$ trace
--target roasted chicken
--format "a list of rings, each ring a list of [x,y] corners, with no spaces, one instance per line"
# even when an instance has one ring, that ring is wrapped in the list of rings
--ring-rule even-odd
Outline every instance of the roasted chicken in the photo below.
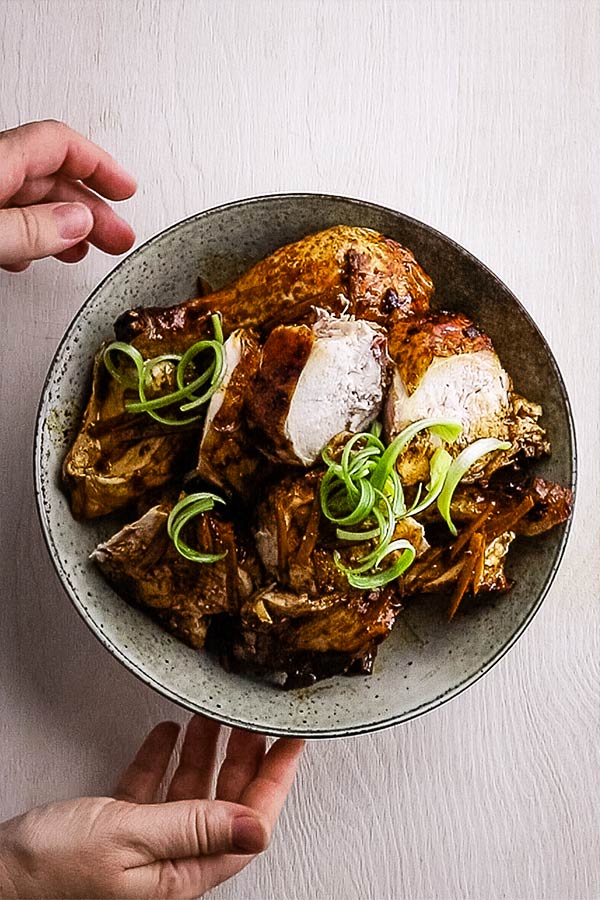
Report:
[[[279,326],[272,331],[263,348],[254,391],[249,400],[249,410],[254,422],[267,438],[266,446],[277,460],[311,466],[332,438],[342,431],[360,431],[368,427],[379,415],[383,401],[385,378],[385,337],[380,329],[365,321],[321,313],[313,326]]]
[[[388,635],[403,607],[435,593],[447,596],[451,619],[465,597],[493,596],[512,586],[504,566],[515,537],[534,536],[568,519],[571,509],[571,491],[527,473],[526,460],[549,453],[539,406],[516,394],[488,336],[463,314],[429,309],[433,285],[407,248],[369,229],[338,226],[277,250],[227,287],[168,308],[135,309],[124,313],[115,324],[116,339],[129,343],[149,363],[149,398],[184,390],[185,379],[204,379],[194,362],[191,372],[177,370],[171,354],[183,355],[198,341],[218,337],[213,314],[219,314],[223,332],[214,351],[224,359],[211,396],[193,423],[164,425],[127,408],[132,392],[96,357],[91,395],[78,433],[63,466],[64,481],[75,517],[88,518],[123,508],[123,526],[91,556],[116,591],[193,647],[217,652],[224,666],[256,673],[289,688],[341,673],[370,673],[381,641]],[[361,535],[324,504],[334,477],[361,498],[358,481],[374,470],[377,454],[387,455],[403,497],[399,507],[391,474],[369,487],[380,505],[364,518]],[[452,495],[449,507],[422,500],[433,488],[435,459],[454,457],[479,438],[494,438],[511,446],[477,457]],[[391,463],[385,447],[408,425],[430,419],[458,422],[462,430],[454,442],[424,429]],[[226,504],[194,518],[185,504],[207,496],[214,491]],[[365,451],[351,474],[342,464],[345,446],[362,439]],[[183,550],[173,524],[178,513],[186,542]],[[190,553],[226,555],[199,562],[184,556]]]
[[[100,350],[94,362],[91,395],[84,413],[79,431],[63,463],[63,483],[70,499],[72,514],[79,519],[87,519],[105,515],[133,502],[146,492],[161,487],[171,480],[177,472],[184,472],[193,461],[195,433],[198,429],[167,428],[144,415],[133,415],[126,412],[125,403],[129,392],[107,373]],[[170,378],[163,370],[161,374],[155,373],[155,385]]]
[[[392,383],[386,399],[385,418],[386,433],[390,440],[408,425],[422,419],[437,418],[454,420],[461,424],[462,432],[457,440],[444,446],[454,456],[476,439],[493,437],[511,444],[510,450],[485,458],[469,472],[468,479],[473,480],[489,477],[496,468],[509,463],[520,453],[530,457],[541,456],[549,450],[544,431],[537,423],[543,409],[514,393],[510,377],[503,368],[490,340],[465,316],[458,313],[432,312],[423,316],[394,321],[389,328],[389,352],[393,365]],[[402,482],[410,485],[427,479],[431,454],[440,443],[439,438],[422,433],[404,452],[397,463]]]
[[[252,546],[241,529],[221,516],[208,514],[195,522],[195,543],[199,549],[212,553],[227,552],[223,559],[211,565],[201,565],[180,556],[167,534],[167,518],[174,503],[164,503],[150,509],[138,520],[124,527],[108,541],[99,545],[91,556],[116,591],[136,605],[151,611],[156,618],[193,647],[203,647],[210,616],[221,613],[236,614],[259,583],[260,572]]]
[[[427,311],[433,288],[432,281],[423,271],[408,248],[370,229],[340,225],[306,237],[295,243],[282,247],[251,268],[235,282],[205,297],[193,299],[169,308],[140,308],[124,313],[116,322],[118,340],[135,341],[140,350],[149,341],[153,347],[159,339],[187,343],[197,320],[212,312],[221,313],[226,335],[237,328],[257,328],[266,334],[279,324],[314,320],[316,307],[337,314],[344,312],[369,321],[384,324],[395,309],[402,314]]]

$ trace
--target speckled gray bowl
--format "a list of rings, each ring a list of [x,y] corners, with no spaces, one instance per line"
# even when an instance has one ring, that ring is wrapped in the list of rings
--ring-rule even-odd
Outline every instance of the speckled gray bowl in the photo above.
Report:
[[[193,294],[199,271],[217,288],[277,247],[338,223],[375,228],[410,247],[436,285],[435,304],[466,312],[490,334],[519,391],[543,404],[554,455],[537,468],[545,476],[574,487],[575,450],[572,420],[563,382],[546,342],[515,296],[483,264],[442,234],[402,214],[369,203],[332,196],[295,194],[249,199],[204,212],[175,225],[148,241],[119,264],[88,298],[64,335],[49,371],[40,404],[35,441],[35,483],[42,526],[55,567],[77,611],[108,650],[143,681],[178,704],[228,723],[271,733],[315,737],[357,734],[383,728],[426,712],[458,694],[486,672],[518,638],[539,607],[560,562],[569,527],[559,527],[541,538],[515,542],[508,567],[517,587],[491,605],[483,605],[447,624],[443,606],[427,599],[404,614],[391,637],[381,646],[372,677],[337,677],[299,691],[283,692],[259,681],[225,672],[211,656],[188,648],[118,597],[105,583],[87,557],[95,545],[113,532],[115,524],[106,519],[80,524],[73,520],[59,484],[61,464],[77,423],[88,386],[83,376],[101,340],[111,335],[112,322],[120,312],[134,305],[167,305]]]

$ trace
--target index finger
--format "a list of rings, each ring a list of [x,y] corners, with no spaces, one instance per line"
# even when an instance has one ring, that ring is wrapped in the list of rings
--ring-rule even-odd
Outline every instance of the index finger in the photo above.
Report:
[[[273,828],[280,813],[294,780],[299,759],[305,744],[304,740],[292,738],[280,738],[271,747],[261,762],[257,774],[244,791],[238,802],[249,807],[266,816]]]
[[[180,729],[178,723],[166,721],[155,726],[145,739],[134,759],[122,774],[113,795],[115,799],[141,804],[152,803],[155,797],[169,763]]]
[[[63,123],[51,119],[26,124],[0,134],[0,155],[2,162],[0,169],[0,204],[5,203],[21,188],[26,179],[43,177],[59,173],[69,179],[82,181],[93,190],[111,200],[122,200],[132,196],[136,189],[136,180],[118,164],[110,154]]]

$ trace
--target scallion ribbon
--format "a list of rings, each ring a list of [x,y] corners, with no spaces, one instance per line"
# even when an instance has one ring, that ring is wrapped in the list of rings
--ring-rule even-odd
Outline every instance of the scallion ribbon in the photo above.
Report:
[[[411,507],[407,508],[402,484],[396,468],[396,462],[401,452],[418,433],[426,429],[449,442],[455,441],[461,431],[460,423],[448,420],[431,418],[420,420],[408,426],[386,447],[381,440],[381,426],[378,422],[368,431],[352,435],[336,455],[330,445],[323,451],[322,457],[327,467],[320,486],[320,502],[324,516],[335,525],[337,540],[358,543],[374,540],[374,548],[359,558],[355,566],[345,567],[337,550],[334,556],[335,561],[353,586],[366,588],[381,586],[400,576],[414,560],[417,551],[405,539],[393,541],[396,525],[401,518],[423,512],[440,495],[451,460],[450,454],[440,448],[434,451],[430,465],[430,477],[425,496],[421,501],[422,488],[421,484]],[[390,554],[403,551],[393,564],[381,570],[381,564]],[[350,527],[365,525],[362,529]]]
[[[226,503],[223,499],[214,494],[206,492],[199,492],[188,495],[180,500],[172,509],[167,520],[167,528],[168,534],[178,552],[185,558],[194,562],[209,564],[216,562],[224,557],[227,551],[218,554],[201,552],[193,549],[181,538],[181,533],[184,528],[192,519],[214,508],[215,502]]]
[[[133,414],[145,413],[162,424],[180,426],[190,424],[200,419],[201,414],[177,418],[163,416],[159,411],[177,405],[182,414],[194,411],[209,401],[223,380],[225,361],[223,333],[219,315],[215,314],[210,317],[215,339],[198,341],[186,350],[184,354],[164,354],[158,357],[145,360],[137,349],[129,343],[113,342],[105,348],[103,357],[106,368],[113,378],[125,387],[137,391],[139,401],[125,403],[126,411]],[[175,374],[177,389],[149,400],[146,392],[153,380],[152,370],[165,363],[176,365]],[[213,361],[195,378],[189,380],[190,369],[198,371],[195,362],[197,357],[204,352],[213,353]],[[114,356],[117,352],[123,355],[133,364],[135,372],[123,371],[115,365]]]
[[[490,452],[509,449],[512,444],[493,438],[482,438],[469,445],[453,460],[446,473],[442,489],[437,499],[438,508],[449,529],[455,538],[457,534],[457,530],[452,520],[450,509],[452,498],[458,484],[474,463]]]

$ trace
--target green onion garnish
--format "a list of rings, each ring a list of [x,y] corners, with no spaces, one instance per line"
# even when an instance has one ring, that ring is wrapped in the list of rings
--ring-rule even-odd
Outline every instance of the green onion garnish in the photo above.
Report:
[[[511,444],[494,438],[483,438],[472,443],[458,454],[451,464],[447,472],[443,486],[437,500],[438,510],[446,522],[453,536],[457,536],[457,530],[451,518],[450,508],[452,497],[457,486],[470,467],[483,456],[493,451],[509,449]]]
[[[200,552],[190,547],[181,537],[181,530],[196,516],[213,509],[215,502],[224,503],[223,499],[213,493],[200,492],[188,495],[180,500],[170,512],[167,522],[167,528],[168,534],[178,552],[185,558],[192,561],[202,563],[213,563],[223,558],[227,551],[217,554]]]
[[[108,371],[122,386],[138,391],[139,401],[125,403],[126,410],[133,414],[145,413],[163,425],[187,425],[201,418],[200,413],[182,418],[164,417],[158,411],[177,404],[181,413],[191,412],[208,402],[219,386],[223,378],[225,365],[225,356],[223,346],[223,333],[219,315],[215,314],[211,317],[214,339],[195,342],[183,355],[165,354],[145,361],[136,348],[124,342],[113,342],[104,350],[103,359]],[[149,399],[145,392],[152,382],[152,370],[157,366],[167,362],[176,365],[175,374],[177,389],[161,396]],[[190,380],[189,375],[197,369],[193,364],[197,356],[207,351],[214,355],[212,363],[197,377]],[[115,366],[113,356],[116,352],[123,354],[134,364],[135,374],[122,371]]]
[[[339,556],[336,551],[335,561],[339,568],[345,573],[350,585],[359,589],[371,589],[383,586],[396,579],[406,571],[415,559],[416,551],[410,542],[404,539],[400,539],[390,543],[383,552],[379,554],[376,562],[372,564],[373,572],[369,574],[360,574],[358,570],[346,567],[341,564]],[[387,555],[400,550],[403,551],[399,558],[388,568],[378,571],[379,565]]]
[[[368,432],[355,433],[346,442],[338,459],[334,457],[331,445],[321,453],[327,468],[320,485],[320,501],[323,515],[335,525],[337,540],[355,543],[374,541],[374,548],[359,558],[356,565],[345,567],[337,550],[334,559],[353,586],[375,587],[385,584],[402,574],[415,558],[416,551],[408,541],[392,541],[399,519],[421,512],[434,502],[441,492],[451,463],[451,456],[442,448],[435,449],[430,464],[430,478],[425,497],[421,501],[421,484],[411,508],[407,509],[402,485],[396,467],[398,455],[420,431],[427,429],[448,442],[455,441],[461,431],[460,423],[443,419],[423,419],[407,427],[386,447],[380,439],[382,425],[375,423]],[[380,570],[381,563],[389,554],[398,550],[404,551],[399,559],[386,569]]]
[[[408,426],[394,438],[385,450],[373,474],[372,482],[374,487],[382,489],[394,466],[399,455],[413,438],[420,432],[426,429],[450,443],[454,442],[460,434],[462,430],[460,423],[450,420],[432,418],[428,419],[422,419]]]
[[[408,511],[408,515],[415,516],[419,514],[429,507],[438,497],[442,491],[447,475],[452,463],[452,458],[448,452],[442,448],[437,448],[434,452],[430,461],[430,478],[427,488],[427,492],[423,500],[419,502],[422,486],[420,483],[418,492],[414,502]]]

